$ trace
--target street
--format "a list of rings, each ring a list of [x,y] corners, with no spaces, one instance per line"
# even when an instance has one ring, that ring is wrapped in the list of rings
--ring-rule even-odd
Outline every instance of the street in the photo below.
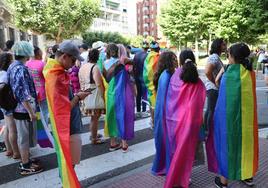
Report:
[[[134,188],[149,187],[163,187],[164,177],[155,177],[150,174],[151,165],[155,150],[154,147],[153,132],[150,128],[149,122],[150,118],[139,119],[135,121],[135,138],[129,142],[129,150],[126,154],[119,150],[109,153],[109,139],[107,139],[105,144],[99,145],[91,145],[89,140],[90,134],[88,132],[90,119],[85,117],[83,118],[84,132],[81,136],[83,145],[82,150],[81,163],[74,168],[83,187],[130,187]],[[40,159],[44,167],[44,172],[35,175],[27,176],[21,176],[18,169],[19,161],[7,158],[4,153],[0,153],[0,172],[1,176],[0,183],[0,187],[11,188],[17,187],[21,188],[28,187],[36,187],[40,188],[51,187],[61,187],[55,149],[43,149],[36,147],[31,150],[31,156]],[[268,91],[268,86],[267,88],[260,74],[257,80],[258,113],[260,150],[260,169],[256,179],[259,187],[268,187],[267,181],[268,177],[268,140],[264,138],[268,135],[268,108],[266,91]],[[192,183],[190,187],[195,188],[207,187],[208,188],[213,187],[214,175],[207,172],[206,165],[193,167],[192,179]],[[100,120],[99,133],[104,135],[104,119]],[[228,187],[246,187],[238,182],[232,182]],[[204,80],[203,70],[200,70],[201,79]]]

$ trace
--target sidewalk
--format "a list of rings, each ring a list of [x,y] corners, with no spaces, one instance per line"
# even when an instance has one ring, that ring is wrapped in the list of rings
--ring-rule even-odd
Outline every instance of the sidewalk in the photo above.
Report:
[[[91,186],[93,188],[162,188],[164,184],[165,178],[163,177],[156,177],[150,174],[151,163],[139,169],[103,182],[102,183]],[[256,184],[254,187],[259,188],[268,188],[268,140],[261,138],[259,140],[260,151],[259,160],[259,170],[254,180]],[[193,188],[215,188],[214,183],[213,185],[215,174],[207,172],[207,168],[206,164],[201,166],[195,167],[193,169],[191,180],[192,178],[192,184],[188,187]],[[229,183],[229,188],[249,188],[242,183],[238,181],[233,181]]]

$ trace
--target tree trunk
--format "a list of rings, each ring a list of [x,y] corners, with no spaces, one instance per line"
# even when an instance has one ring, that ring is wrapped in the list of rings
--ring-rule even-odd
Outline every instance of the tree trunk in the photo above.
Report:
[[[209,52],[211,49],[212,39],[212,35],[209,31],[209,37],[208,50],[208,54],[209,56]]]
[[[198,36],[196,36],[195,39],[195,49],[196,63],[200,62],[199,61],[199,54],[198,41]]]
[[[58,44],[59,44],[64,40],[60,37],[56,37],[55,41],[57,45]]]

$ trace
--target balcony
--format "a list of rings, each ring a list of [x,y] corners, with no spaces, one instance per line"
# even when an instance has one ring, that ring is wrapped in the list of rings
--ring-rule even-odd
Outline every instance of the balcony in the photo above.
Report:
[[[144,23],[148,23],[149,24],[150,23],[150,19],[149,18],[145,18],[144,21]]]
[[[122,22],[118,21],[107,20],[99,18],[95,18],[97,19],[94,19],[93,23],[90,29],[91,30],[96,31],[113,32],[122,32]]]

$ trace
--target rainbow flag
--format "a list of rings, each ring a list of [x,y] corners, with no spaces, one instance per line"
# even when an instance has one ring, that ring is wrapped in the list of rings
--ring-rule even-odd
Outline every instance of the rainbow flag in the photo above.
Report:
[[[157,66],[159,57],[159,53],[152,51],[147,55],[147,56],[144,63],[143,76],[144,82],[146,87],[148,91],[148,100],[150,104],[150,106],[154,107],[155,105],[156,96],[156,92],[154,87],[153,80],[154,75],[157,69]]]
[[[196,84],[188,83],[184,83],[180,78],[181,70],[179,67],[175,72],[171,78],[168,88],[166,99],[166,125],[167,135],[169,143],[170,148],[169,149],[171,160],[170,167],[167,166],[167,175],[165,184],[164,188],[169,188],[175,186],[188,188],[189,184],[189,179],[191,174],[192,168],[194,162],[197,145],[199,138],[199,134],[200,128],[203,122],[203,109],[205,101],[206,95],[206,91],[205,87],[203,83],[200,79]]]
[[[228,67],[222,78],[220,87],[218,100],[216,105],[214,117],[214,123],[215,127],[214,132],[215,147],[218,166],[218,173],[223,176],[231,180],[243,180],[255,176],[258,169],[258,133],[256,99],[256,80],[254,72],[246,70],[243,65],[237,64],[230,64]]]
[[[127,71],[125,69],[124,65],[120,64],[115,67],[114,75],[110,81],[109,80],[106,96],[106,106],[105,135],[111,137],[120,137],[121,139],[128,140],[134,138],[134,95]]]
[[[171,75],[166,69],[161,75],[159,78],[158,85],[156,100],[155,110],[154,123],[155,127],[154,128],[154,132],[155,144],[156,152],[153,163],[152,172],[155,175],[165,175],[166,173],[166,165],[168,169],[171,160],[169,148],[170,148],[167,135],[166,124],[166,108],[165,110],[166,104],[166,97],[169,83],[171,76]]]
[[[42,121],[41,114],[40,112],[37,112],[37,133],[38,143],[41,148],[46,148],[48,147],[53,148],[53,142],[54,144],[52,136],[48,128],[48,125],[44,122],[46,121]]]
[[[70,80],[68,75],[60,63],[53,59],[49,59],[45,67],[43,72],[45,79],[46,93],[48,104],[52,129],[59,168],[61,180],[64,188],[74,188],[81,187],[77,177],[72,165],[70,149],[70,126],[71,106],[69,98],[69,94]]]

